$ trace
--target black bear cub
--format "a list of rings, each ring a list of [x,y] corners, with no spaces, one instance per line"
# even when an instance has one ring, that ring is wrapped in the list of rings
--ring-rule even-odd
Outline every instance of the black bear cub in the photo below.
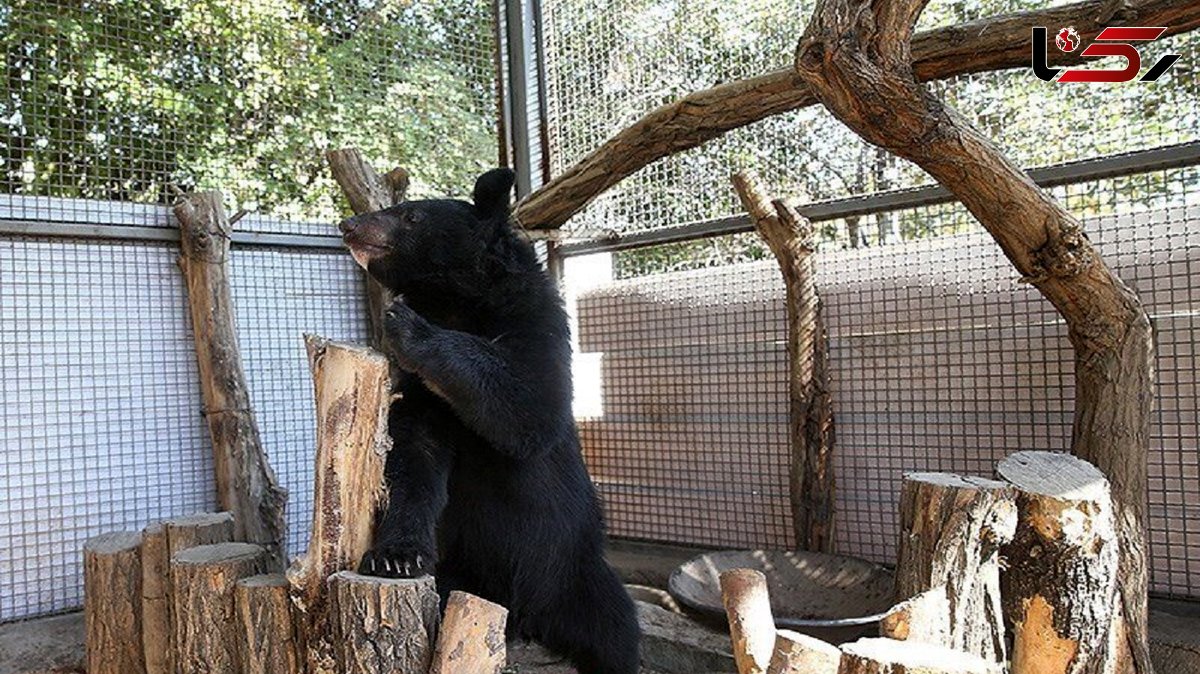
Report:
[[[637,671],[639,633],[633,605],[618,578],[605,561],[602,511],[582,459],[573,417],[568,321],[556,288],[541,268],[530,245],[517,237],[508,223],[512,171],[498,168],[477,178],[472,203],[447,199],[411,201],[381,211],[350,218],[341,224],[345,242],[360,265],[398,296],[385,314],[386,345],[404,372],[397,386],[402,396],[391,408],[389,423],[394,446],[386,460],[391,499],[377,529],[375,545],[362,561],[361,573],[405,577],[434,573],[443,598],[452,590],[464,590],[508,607],[510,635],[531,638],[569,658],[582,674],[632,674]]]

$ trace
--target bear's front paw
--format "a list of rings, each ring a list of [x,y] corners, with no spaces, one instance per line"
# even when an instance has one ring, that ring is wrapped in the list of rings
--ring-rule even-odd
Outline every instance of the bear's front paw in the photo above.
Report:
[[[384,329],[390,351],[399,365],[409,371],[415,371],[415,354],[417,343],[428,327],[422,318],[400,298],[396,298],[384,312]]]
[[[385,546],[375,548],[364,555],[357,570],[361,574],[389,578],[414,578],[432,573],[435,560],[432,554],[412,547],[402,546]]]

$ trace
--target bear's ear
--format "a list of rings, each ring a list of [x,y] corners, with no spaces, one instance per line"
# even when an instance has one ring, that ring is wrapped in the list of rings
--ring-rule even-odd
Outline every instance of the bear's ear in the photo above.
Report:
[[[510,168],[498,168],[483,173],[476,181],[473,193],[473,200],[476,208],[484,219],[500,215],[506,212],[509,204],[510,194],[515,181],[515,174]]]

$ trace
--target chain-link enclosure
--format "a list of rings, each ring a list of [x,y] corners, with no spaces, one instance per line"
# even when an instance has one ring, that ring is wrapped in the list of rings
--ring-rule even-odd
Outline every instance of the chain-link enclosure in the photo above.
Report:
[[[818,105],[764,120],[647,167],[600,197],[566,226],[582,243],[569,244],[566,277],[578,324],[584,447],[617,535],[722,547],[787,547],[793,544],[788,489],[787,369],[782,279],[766,246],[753,232],[682,240],[673,233],[742,214],[728,177],[736,170],[755,169],[776,196],[795,198],[817,214],[819,284],[830,341],[837,481],[836,550],[894,563],[899,481],[906,471],[938,470],[990,476],[998,459],[1020,449],[1068,450],[1073,407],[1073,355],[1061,320],[959,203],[916,190],[931,182],[919,169],[860,141]],[[1139,292],[1155,323],[1159,386],[1150,459],[1152,591],[1178,597],[1200,598],[1200,487],[1200,404],[1195,383],[1200,215],[1200,80],[1196,76],[1200,38],[1185,35],[1142,46],[1144,63],[1170,52],[1182,54],[1176,68],[1156,84],[1066,86],[1041,81],[1024,69],[962,77],[929,85],[1022,164],[1055,185],[1052,192],[1076,215],[1117,274]],[[687,92],[789,66],[812,3],[616,2],[550,1],[545,4],[552,167],[560,172],[642,114]],[[955,3],[934,1],[921,19],[926,28],[1043,6],[1020,2]],[[655,234],[673,243],[622,250],[621,236]],[[927,199],[935,203],[907,208],[886,205]],[[1156,168],[1162,155],[1174,156],[1169,170]]]
[[[354,145],[382,169],[401,164],[413,174],[412,195],[467,195],[476,175],[498,161],[494,7],[485,0],[341,2],[282,0],[131,1],[0,0],[0,37],[7,69],[0,87],[0,225],[0,486],[0,622],[79,607],[82,543],[91,536],[216,507],[213,471],[174,226],[167,207],[181,191],[220,189],[231,213],[250,212],[236,223],[231,269],[238,334],[252,402],[269,460],[290,494],[287,516],[289,553],[302,551],[311,519],[315,405],[301,333],[312,332],[343,341],[365,342],[367,322],[361,275],[337,242],[334,225],[347,209],[324,160],[325,150]]]

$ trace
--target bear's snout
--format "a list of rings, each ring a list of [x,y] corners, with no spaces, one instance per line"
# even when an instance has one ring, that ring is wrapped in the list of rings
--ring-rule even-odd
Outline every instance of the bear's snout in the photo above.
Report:
[[[339,230],[344,234],[348,234],[354,231],[358,225],[358,216],[354,216],[343,220],[339,225]]]

